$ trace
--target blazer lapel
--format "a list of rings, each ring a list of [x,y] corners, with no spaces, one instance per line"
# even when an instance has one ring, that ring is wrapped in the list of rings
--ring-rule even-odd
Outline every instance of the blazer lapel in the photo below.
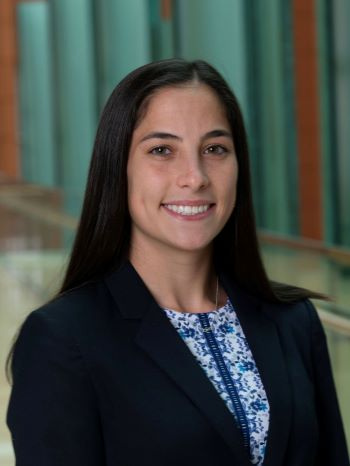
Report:
[[[247,453],[244,449],[240,432],[237,428],[233,417],[209,380],[182,339],[157,304],[153,304],[141,324],[139,332],[136,338],[136,342],[172,379],[187,395],[208,420],[232,450],[240,465],[250,465]]]
[[[127,319],[140,319],[140,325],[134,341],[141,348],[157,363],[200,410],[232,450],[240,465],[247,466],[251,464],[244,448],[241,434],[236,426],[233,416],[228,409],[184,342],[155,301],[140,277],[130,262],[126,262],[118,271],[106,278],[106,282],[114,298],[123,317]],[[291,414],[291,396],[287,370],[276,326],[272,320],[265,314],[264,307],[259,300],[236,286],[228,275],[219,272],[219,278],[236,311],[259,371],[270,404],[270,422],[264,466],[278,466],[282,464],[287,446]]]
[[[270,421],[264,465],[269,466],[278,466],[283,464],[289,435],[292,411],[292,400],[287,368],[282,349],[276,325],[264,312],[264,308],[269,306],[267,303],[263,304],[256,298],[246,293],[234,284],[226,274],[220,274],[220,280],[234,307],[253,355],[266,392],[270,407]],[[284,310],[277,310],[278,313]]]
[[[139,329],[135,338],[136,344],[146,352],[167,374],[180,389],[184,391],[193,404],[198,408],[207,419],[233,452],[238,464],[245,466],[251,465],[248,455],[244,448],[241,434],[236,426],[234,418],[197,362],[191,352],[183,341],[162,310],[155,301],[132,265],[128,261],[115,273],[105,280],[124,318],[141,319]]]

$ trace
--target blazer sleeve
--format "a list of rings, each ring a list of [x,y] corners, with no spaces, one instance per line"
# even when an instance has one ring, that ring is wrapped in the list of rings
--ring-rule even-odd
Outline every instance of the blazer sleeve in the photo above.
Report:
[[[333,377],[325,333],[317,313],[317,312],[309,300],[307,304],[309,308],[311,316],[312,340],[312,352],[315,382],[315,391],[318,421],[319,425],[319,446],[316,463],[319,466],[327,466],[331,465],[344,466],[349,466],[349,458],[344,431]]]
[[[68,335],[69,329],[62,328],[62,324],[45,312],[38,310],[29,315],[21,329],[15,347],[12,363],[13,385],[8,408],[7,421],[11,433],[16,459],[16,466],[100,466],[105,464],[103,443],[98,410],[93,387],[77,344]]]

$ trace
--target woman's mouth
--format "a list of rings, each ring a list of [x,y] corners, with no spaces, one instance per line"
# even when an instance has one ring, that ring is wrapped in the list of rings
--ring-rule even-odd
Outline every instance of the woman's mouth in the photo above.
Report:
[[[211,212],[215,204],[191,205],[184,205],[166,204],[162,204],[168,213],[179,218],[184,218],[189,220],[192,219],[199,219],[207,217]]]

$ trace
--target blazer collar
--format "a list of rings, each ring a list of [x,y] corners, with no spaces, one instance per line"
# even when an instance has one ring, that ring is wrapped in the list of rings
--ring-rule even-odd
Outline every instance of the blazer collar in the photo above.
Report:
[[[128,260],[115,272],[104,279],[124,319],[140,319],[140,324],[135,341],[172,379],[187,395],[217,431],[234,453],[234,458],[239,459],[240,466],[247,466],[251,464],[243,445],[241,434],[236,425],[232,415],[199,365],[186,345],[156,302],[140,277]],[[232,281],[227,274],[219,271],[219,278],[234,307],[255,360],[263,382],[270,405],[270,424],[264,465],[275,466],[282,464],[287,445],[291,413],[291,399],[287,370],[276,326],[264,312],[264,304],[255,297],[246,293]]]

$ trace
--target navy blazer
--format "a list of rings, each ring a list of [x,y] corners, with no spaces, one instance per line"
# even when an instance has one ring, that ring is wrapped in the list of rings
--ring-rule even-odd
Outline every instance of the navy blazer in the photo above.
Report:
[[[13,386],[6,420],[11,431],[18,466],[247,466],[251,464],[244,448],[242,438],[232,415],[188,348],[152,296],[130,262],[126,262],[120,269],[100,280],[69,292],[30,314],[22,327],[15,349],[13,361]],[[349,466],[348,454],[332,375],[324,332],[314,308],[309,301],[286,305],[265,302],[243,291],[224,273],[219,274],[220,281],[234,306],[258,367],[270,405],[270,422],[264,466]]]

